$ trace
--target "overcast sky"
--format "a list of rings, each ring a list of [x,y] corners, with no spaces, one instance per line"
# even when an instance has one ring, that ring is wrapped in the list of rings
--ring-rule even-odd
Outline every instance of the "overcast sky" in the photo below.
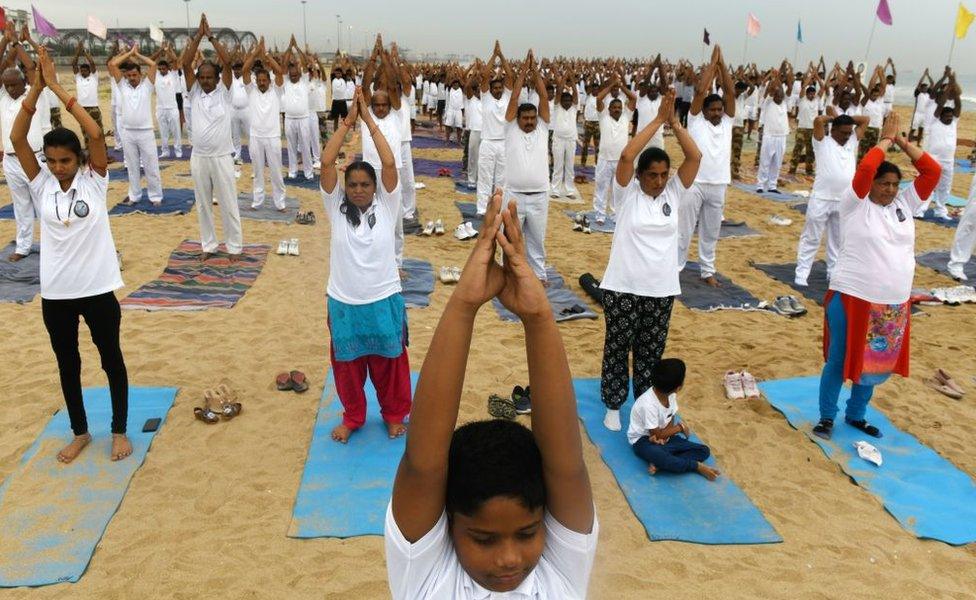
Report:
[[[793,57],[798,18],[802,21],[803,41],[798,50],[801,63],[823,54],[828,59],[863,59],[878,0],[818,0],[811,2],[792,0],[686,0],[662,2],[658,0],[565,0],[537,2],[522,0],[493,0],[491,11],[481,15],[474,10],[489,3],[436,0],[381,2],[362,0],[341,4],[319,0],[307,0],[308,42],[318,50],[336,45],[338,12],[343,18],[343,50],[351,38],[354,53],[364,46],[364,32],[374,36],[376,31],[414,51],[487,55],[496,36],[508,55],[517,56],[531,47],[540,55],[638,56],[661,52],[670,57],[683,56],[699,61],[703,28],[708,28],[713,43],[721,44],[730,63],[742,60],[747,13],[753,12],[763,25],[759,37],[748,40],[747,59],[763,65]],[[890,55],[903,71],[945,65],[957,12],[957,0],[889,0],[894,23],[891,27],[878,23],[869,59],[878,63]],[[35,6],[57,27],[84,27],[87,14],[98,16],[108,27],[148,27],[149,22],[171,26],[186,26],[185,2],[177,0],[34,0]],[[205,10],[212,25],[248,30],[282,42],[293,32],[302,41],[302,6],[299,0],[190,0],[190,21],[198,23],[200,12]],[[976,25],[966,39],[957,42],[952,65],[963,75],[976,75]],[[6,0],[6,7],[29,9],[31,3],[20,0]],[[976,0],[966,0],[970,9],[976,11]]]

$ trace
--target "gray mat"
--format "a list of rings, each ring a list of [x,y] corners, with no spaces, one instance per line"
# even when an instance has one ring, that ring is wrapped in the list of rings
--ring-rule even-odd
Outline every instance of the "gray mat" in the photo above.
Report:
[[[15,251],[16,247],[15,243],[10,243],[0,251],[0,302],[10,302],[23,303],[32,301],[35,295],[39,293],[40,286],[39,277],[39,247],[36,243],[32,246],[30,255],[14,263],[8,261],[6,257]]]
[[[407,278],[402,281],[402,294],[407,308],[424,308],[429,306],[429,298],[434,289],[435,283],[433,266],[428,262],[420,259],[404,258],[402,269],[407,273]]]
[[[728,309],[751,310],[764,310],[759,307],[761,301],[744,288],[739,286],[723,275],[716,273],[715,277],[722,285],[716,288],[706,284],[700,275],[700,265],[695,262],[689,261],[679,275],[681,294],[678,298],[685,306],[694,310],[709,311]]]
[[[277,210],[272,199],[266,195],[264,202],[259,208],[255,209],[250,208],[254,197],[251,193],[242,193],[238,194],[239,211],[241,218],[255,220],[281,222],[289,223],[294,222],[300,207],[299,201],[295,198],[290,197],[286,197],[286,207],[285,211],[281,212]]]
[[[795,202],[804,200],[804,197],[790,193],[782,193],[777,194],[766,192],[759,194],[756,191],[756,184],[747,184],[740,182],[734,182],[732,185],[739,190],[764,199],[782,202]]]
[[[597,319],[598,315],[583,300],[567,287],[561,275],[551,266],[547,266],[547,277],[549,284],[546,293],[551,305],[554,317],[557,322],[568,321],[580,319]],[[507,321],[516,322],[520,319],[504,307],[496,297],[491,303],[501,319]],[[575,306],[582,308],[582,312],[577,313],[563,312]]]
[[[586,216],[590,223],[591,231],[612,234],[615,229],[615,220],[613,216],[608,215],[605,222],[602,225],[597,223],[596,218],[596,213],[593,211],[585,211],[563,210],[564,214],[572,221],[577,213],[581,213]]]
[[[455,201],[455,205],[460,211],[463,221],[470,221],[475,230],[479,231],[483,223],[483,216],[477,216],[476,203],[468,202]]]
[[[947,263],[949,259],[949,251],[930,251],[916,256],[916,262],[921,265],[932,269],[951,278],[947,270]],[[970,259],[964,266],[964,272],[969,280],[976,280],[976,259]],[[965,282],[971,285],[971,281]]]
[[[808,286],[804,287],[794,284],[796,263],[774,264],[767,264],[751,263],[753,267],[765,273],[770,277],[787,285],[807,299],[822,306],[829,284],[825,262],[817,259],[812,266],[811,272],[807,279]]]

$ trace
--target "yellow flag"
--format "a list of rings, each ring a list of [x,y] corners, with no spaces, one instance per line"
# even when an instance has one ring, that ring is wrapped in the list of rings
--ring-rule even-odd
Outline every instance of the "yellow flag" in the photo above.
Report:
[[[958,13],[955,29],[956,36],[958,39],[962,39],[966,36],[968,29],[976,16],[976,15],[965,8],[962,3],[960,3]]]

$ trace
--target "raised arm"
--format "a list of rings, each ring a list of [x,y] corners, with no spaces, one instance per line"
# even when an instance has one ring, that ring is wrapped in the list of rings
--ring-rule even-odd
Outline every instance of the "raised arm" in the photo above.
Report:
[[[358,102],[360,117],[372,138],[381,162],[381,181],[387,192],[392,192],[396,189],[398,182],[398,170],[395,164],[395,158],[387,140],[375,122],[369,110],[362,93],[361,88],[357,87],[353,102]]]
[[[717,55],[713,49],[712,61],[705,69],[697,79],[695,87],[695,93],[689,111],[691,115],[696,115],[700,114],[703,108],[704,100],[713,84],[717,68]]]
[[[35,74],[32,83],[21,104],[21,108],[13,122],[9,136],[15,153],[28,180],[33,181],[41,170],[33,148],[28,141],[27,137],[33,117],[36,111],[36,103],[45,86],[44,77],[39,69]]]
[[[115,56],[110,59],[107,66],[110,76],[118,83],[122,81],[123,75],[120,69],[120,65],[132,56],[136,50],[136,46],[134,44],[130,49]]]
[[[267,69],[275,75],[275,85],[281,87],[284,83],[284,70],[280,63],[278,63],[276,59],[268,53],[262,43],[263,60]]]
[[[186,86],[188,92],[192,89],[195,83],[196,75],[194,64],[200,43],[204,35],[205,29],[205,17],[201,14],[201,20],[198,29],[190,39],[190,41],[183,50],[182,65]]]
[[[348,115],[340,121],[338,127],[334,133],[328,140],[321,152],[320,186],[323,191],[330,194],[334,191],[338,180],[338,175],[336,167],[336,162],[341,151],[347,133],[354,127],[359,115],[359,103],[354,99],[350,106]]]
[[[101,176],[105,176],[108,162],[106,146],[102,129],[74,97],[69,94],[57,80],[55,66],[46,48],[40,47],[38,54],[39,69],[46,84],[76,120],[88,139],[88,155],[90,167]],[[25,125],[29,129],[29,120]],[[22,158],[20,164],[24,164]]]
[[[677,171],[677,175],[685,189],[689,188],[693,185],[701,164],[702,153],[693,139],[687,131],[681,124],[677,114],[672,109],[670,112],[670,119],[669,124],[681,148],[684,158]]]
[[[600,89],[596,97],[596,108],[598,112],[603,112],[604,108],[604,101],[606,97],[611,91],[614,86],[617,85],[616,79],[612,79],[607,81],[602,89]]]
[[[632,112],[636,110],[637,96],[629,87],[624,85],[620,87],[621,92],[627,97],[628,101],[626,105],[627,110]]]
[[[206,25],[208,38],[212,45],[217,55],[218,59],[221,64],[221,79],[225,87],[229,89],[232,83],[233,76],[232,67],[232,61],[228,52],[221,42],[213,35],[210,29],[209,23],[206,22],[206,16],[203,15]]]
[[[260,42],[252,48],[246,55],[242,67],[242,80],[245,85],[250,85],[252,81],[252,73],[253,65],[258,56],[263,38],[262,37]]]
[[[528,56],[520,68],[514,84],[515,87],[511,93],[505,116],[507,122],[515,121],[517,115],[517,111],[519,103],[519,91],[521,90],[528,72],[529,64]]]
[[[79,40],[76,50],[71,62],[72,71],[76,76],[79,72],[79,62],[83,49],[84,40]],[[2,54],[2,50],[0,50],[0,54]]]
[[[666,123],[670,121],[674,112],[675,90],[669,87],[667,92],[662,96],[657,115],[649,124],[639,131],[627,144],[621,152],[615,174],[616,180],[619,186],[624,187],[628,186],[634,177],[634,166],[639,154],[647,145],[660,128]]]
[[[155,82],[157,71],[157,64],[154,60],[141,54],[138,49],[138,45],[134,45],[133,48],[134,49],[133,58],[143,63],[148,67],[146,76],[149,81],[154,84]]]
[[[822,141],[826,134],[826,124],[831,122],[834,117],[828,114],[823,114],[816,117],[813,122],[813,136],[816,141]]]
[[[724,57],[719,46],[715,45],[718,55],[718,59],[716,64],[717,74],[716,76],[720,78],[720,84],[723,91],[723,98],[725,109],[725,114],[734,119],[736,107],[736,100],[734,90],[734,84],[731,73],[724,61]]]
[[[546,82],[537,69],[535,69],[535,79],[534,77],[536,91],[539,97],[538,115],[541,120],[548,124],[551,122],[551,118],[548,93],[546,89]]]

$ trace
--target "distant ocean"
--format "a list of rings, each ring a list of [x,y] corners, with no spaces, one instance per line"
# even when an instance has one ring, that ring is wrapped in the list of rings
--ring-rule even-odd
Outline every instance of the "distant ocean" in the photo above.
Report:
[[[899,71],[898,77],[895,88],[895,105],[914,106],[914,90],[921,73],[908,71],[904,72]],[[963,109],[976,110],[976,76],[959,76],[958,82],[962,90]],[[934,72],[930,70],[933,80],[938,80],[942,74],[941,68]]]

